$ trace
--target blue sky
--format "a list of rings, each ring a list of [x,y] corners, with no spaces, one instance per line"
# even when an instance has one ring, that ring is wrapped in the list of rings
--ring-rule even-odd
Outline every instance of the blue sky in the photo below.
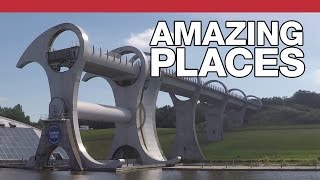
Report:
[[[319,92],[320,86],[320,59],[318,42],[320,42],[319,26],[317,21],[320,17],[320,14],[285,14],[287,13],[275,14],[268,13],[256,14],[252,13],[244,14],[229,13],[225,14],[220,13],[216,14],[212,13],[196,14],[182,14],[176,13],[172,14],[160,13],[162,14],[138,13],[118,13],[92,14],[88,13],[80,14],[0,14],[0,51],[1,55],[0,76],[0,106],[13,106],[17,104],[22,104],[26,114],[31,116],[33,121],[37,121],[40,116],[48,113],[48,105],[50,98],[49,89],[47,79],[43,69],[38,65],[34,63],[27,66],[23,69],[17,69],[15,66],[19,58],[28,45],[40,34],[47,29],[59,23],[68,22],[74,23],[82,27],[88,34],[90,43],[110,50],[123,45],[136,45],[143,49],[147,48],[145,43],[156,24],[158,20],[166,20],[171,29],[174,20],[183,20],[187,21],[195,20],[199,20],[203,21],[204,29],[206,24],[209,20],[218,21],[222,23],[227,20],[264,20],[268,22],[272,20],[278,20],[280,23],[289,20],[297,20],[304,26],[304,45],[302,48],[305,54],[304,60],[306,67],[304,75],[298,78],[290,79],[284,77],[276,78],[255,78],[251,76],[239,79],[230,77],[221,79],[229,88],[237,87],[243,90],[248,94],[253,94],[259,97],[282,96],[290,96],[299,89],[302,89]],[[114,100],[110,87],[103,79],[95,79],[85,83],[81,83],[80,87],[79,98],[81,100],[114,105]],[[187,67],[199,68],[201,64],[206,49],[197,47],[189,47],[187,51]],[[167,94],[161,93],[158,99],[157,105],[162,106],[167,104],[172,105],[171,100]],[[222,58],[229,48],[221,48]],[[206,79],[217,79],[213,73]]]

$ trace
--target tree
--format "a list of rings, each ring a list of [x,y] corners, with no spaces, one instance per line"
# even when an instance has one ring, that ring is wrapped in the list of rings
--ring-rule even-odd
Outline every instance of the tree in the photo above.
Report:
[[[29,116],[26,116],[23,110],[21,105],[19,104],[18,104],[12,108],[6,107],[0,107],[0,116],[1,116],[18,121],[29,125],[35,125],[35,123],[31,123],[30,118]]]

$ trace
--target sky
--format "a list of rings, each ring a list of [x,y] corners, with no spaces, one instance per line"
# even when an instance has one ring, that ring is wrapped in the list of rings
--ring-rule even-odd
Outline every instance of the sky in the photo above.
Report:
[[[83,28],[88,35],[90,44],[94,44],[97,47],[101,46],[103,50],[111,50],[120,46],[127,45],[132,45],[144,50],[149,50],[148,46],[151,36],[158,20],[163,20],[167,21],[169,28],[172,29],[174,21],[182,20],[187,22],[199,20],[203,22],[203,28],[205,31],[208,21],[217,21],[222,24],[228,20],[262,20],[269,22],[272,20],[278,20],[280,24],[288,20],[295,20],[301,23],[304,29],[304,46],[300,48],[304,51],[305,57],[303,60],[307,69],[304,74],[298,78],[288,78],[284,77],[274,78],[256,78],[251,75],[244,78],[236,78],[232,77],[222,78],[217,78],[213,73],[203,80],[217,79],[225,83],[228,88],[238,88],[244,91],[247,95],[251,94],[259,97],[286,96],[291,96],[300,89],[314,91],[320,93],[320,64],[318,60],[320,56],[318,44],[320,42],[319,23],[316,23],[320,15],[307,13],[295,14],[279,13],[281,14],[263,13],[258,14],[254,13],[242,14],[232,13],[175,13],[171,14],[165,13],[92,13],[73,14],[71,13],[61,14],[57,13],[53,14],[39,14],[35,13],[25,14],[6,14],[2,13],[0,16],[0,52],[1,56],[0,75],[0,106],[5,107],[11,107],[17,104],[21,104],[26,114],[30,116],[33,121],[37,121],[42,116],[48,115],[48,104],[50,100],[49,88],[46,75],[43,69],[36,63],[30,64],[23,69],[16,68],[16,64],[24,51],[31,42],[40,34],[51,27],[61,23],[68,22],[76,24]],[[109,84],[101,78],[97,78],[85,83],[80,83],[79,100],[105,104],[114,105],[114,98]],[[188,68],[199,68],[202,62],[206,49],[205,47],[188,47],[186,60]],[[170,98],[166,93],[160,93],[158,97],[157,106],[172,105]],[[63,42],[68,46],[76,44],[74,39],[67,39],[65,43],[61,37],[61,42],[57,42],[57,46],[62,46]],[[224,48],[220,47],[222,58],[231,47]],[[68,34],[65,37],[69,38]]]

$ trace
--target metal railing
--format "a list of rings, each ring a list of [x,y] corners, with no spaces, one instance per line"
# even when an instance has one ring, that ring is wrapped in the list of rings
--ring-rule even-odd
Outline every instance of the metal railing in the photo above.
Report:
[[[198,78],[190,77],[176,77],[175,71],[171,69],[163,69],[162,72],[167,75],[175,78],[180,79],[187,82],[195,84],[198,84],[197,79]],[[225,92],[224,88],[219,87],[212,84],[211,84],[207,86],[203,86],[202,88],[213,91],[218,93],[222,93],[225,94]],[[245,97],[244,97],[233,92],[230,92],[229,95],[230,96],[238,99],[244,101]],[[256,101],[247,101],[250,103],[255,105],[260,106],[260,103]],[[204,82],[200,80],[200,85],[203,85],[204,83]]]
[[[59,116],[50,117],[49,114],[41,114],[39,118],[41,120],[39,121],[52,120],[66,120],[70,119],[70,117],[69,113],[64,113]]]

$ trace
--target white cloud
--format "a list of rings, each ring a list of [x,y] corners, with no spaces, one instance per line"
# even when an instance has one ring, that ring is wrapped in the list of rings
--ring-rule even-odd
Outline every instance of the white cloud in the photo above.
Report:
[[[149,28],[151,29],[146,29],[146,30],[140,33],[131,33],[131,34],[129,38],[125,40],[125,42],[127,45],[134,46],[142,50],[148,50],[149,48],[149,44],[154,31],[154,29],[153,29]]]
[[[125,40],[125,44],[128,45],[136,47],[141,50],[144,51],[149,51],[150,46],[149,45],[150,42],[154,31],[154,28],[150,28],[140,33],[131,33],[130,37]],[[165,43],[161,42],[157,45],[160,46],[165,46]],[[174,36],[174,35],[171,31],[170,33],[173,38]],[[175,46],[171,46],[171,48],[177,47]],[[181,47],[183,47],[182,45]]]

